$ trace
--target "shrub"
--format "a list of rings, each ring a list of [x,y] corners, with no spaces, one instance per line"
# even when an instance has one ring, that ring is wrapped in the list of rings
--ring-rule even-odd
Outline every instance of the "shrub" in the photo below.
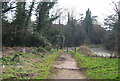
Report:
[[[44,53],[48,52],[43,48],[42,47],[38,47],[37,50],[39,52],[46,52]]]
[[[92,55],[90,48],[89,48],[86,46],[80,46],[80,50],[83,54],[88,55]]]

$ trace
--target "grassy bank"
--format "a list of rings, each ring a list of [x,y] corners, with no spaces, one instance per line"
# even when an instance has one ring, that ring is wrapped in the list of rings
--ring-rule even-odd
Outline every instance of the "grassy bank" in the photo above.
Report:
[[[7,79],[13,78],[22,79],[46,79],[51,72],[52,68],[52,65],[55,60],[59,55],[59,53],[60,51],[53,50],[46,53],[44,53],[46,52],[42,53],[36,50],[36,47],[35,50],[32,52],[24,53],[20,52],[14,53],[9,53],[6,57],[2,57],[2,60],[4,67],[2,70],[3,70],[3,73],[1,74],[2,76],[0,78]],[[10,60],[17,54],[21,55],[20,56],[20,60],[19,61],[17,60]]]
[[[118,73],[119,73],[120,76],[120,72],[118,72],[118,63],[118,58],[114,58],[110,59],[111,58],[106,58],[94,57],[86,56],[78,52],[77,52],[75,53],[74,54],[74,55],[78,62],[78,67],[83,69],[88,77],[92,79],[120,79],[120,77],[118,77]]]

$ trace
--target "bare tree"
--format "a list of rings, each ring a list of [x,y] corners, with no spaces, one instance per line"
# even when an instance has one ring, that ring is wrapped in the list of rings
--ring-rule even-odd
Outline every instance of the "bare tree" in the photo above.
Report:
[[[118,3],[118,9],[119,21],[120,19],[120,0]]]
[[[116,15],[117,13],[117,21],[119,19],[120,21],[120,8],[119,10],[120,1],[118,2],[113,1],[112,4],[113,2],[113,8],[115,12]]]

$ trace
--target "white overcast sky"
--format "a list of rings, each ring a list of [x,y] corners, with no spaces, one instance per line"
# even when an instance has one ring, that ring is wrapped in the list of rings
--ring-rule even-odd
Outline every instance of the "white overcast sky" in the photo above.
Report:
[[[73,10],[74,10],[75,14],[77,13],[81,14],[81,13],[85,15],[85,13],[86,11],[89,7],[92,13],[92,16],[98,16],[98,20],[100,24],[102,24],[104,20],[104,18],[108,17],[107,16],[112,14],[115,13],[113,9],[112,1],[118,2],[119,1],[120,1],[120,0],[62,0],[58,0],[58,4],[57,4],[60,8],[64,8],[71,9],[68,11]],[[35,20],[35,16],[33,15],[31,19],[34,20]],[[33,1],[31,0],[26,0],[29,1]]]
[[[112,2],[113,1],[117,2],[120,1],[120,0],[58,0],[58,3],[60,7],[63,7],[68,8],[73,10],[77,13],[81,13],[85,14],[86,11],[89,7],[92,13],[92,16],[98,16],[98,22],[99,20],[101,24],[102,23],[105,17],[112,14],[113,13],[114,13]]]

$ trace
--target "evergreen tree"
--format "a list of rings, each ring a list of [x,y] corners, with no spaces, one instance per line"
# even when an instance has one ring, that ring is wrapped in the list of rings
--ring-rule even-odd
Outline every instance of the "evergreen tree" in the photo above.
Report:
[[[86,42],[84,43],[89,43],[90,41],[93,29],[93,25],[91,13],[90,9],[89,8],[86,12],[86,14],[85,18],[83,22],[83,26],[85,30],[86,34]]]
[[[17,2],[16,16],[14,17],[16,18],[12,23],[15,29],[15,33],[14,31],[15,35],[14,42],[16,45],[22,45],[23,44],[24,46],[23,41],[24,41],[23,38],[25,34],[25,30],[28,28],[25,27],[26,17],[27,19],[27,14],[25,8],[26,2]]]
[[[52,18],[49,17],[49,12],[52,7],[53,9],[53,5],[54,6],[56,2],[41,2],[38,4],[37,13],[37,19],[36,23],[37,21],[36,31],[40,32],[42,29],[48,29],[48,27],[52,24],[52,20],[53,21],[59,17],[60,16],[55,16]]]

